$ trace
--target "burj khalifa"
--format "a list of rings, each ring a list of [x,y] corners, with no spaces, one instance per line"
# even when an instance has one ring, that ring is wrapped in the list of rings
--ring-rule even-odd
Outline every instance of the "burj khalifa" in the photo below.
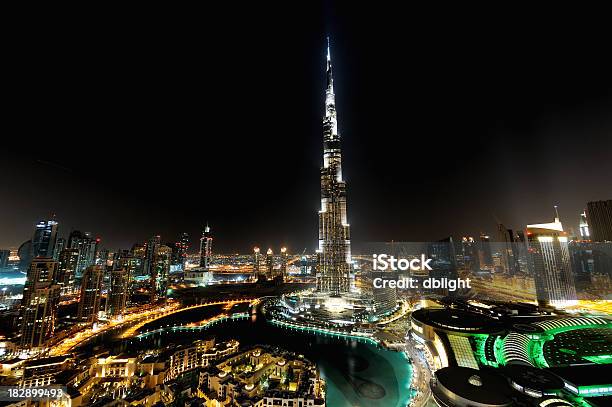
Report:
[[[351,258],[349,225],[347,221],[347,209],[346,184],[342,177],[341,152],[341,140],[338,131],[337,116],[329,41],[328,37],[327,52],[327,85],[325,97],[325,114],[323,120],[323,166],[321,170],[321,209],[319,213],[319,238],[317,284],[317,291],[328,293],[332,296],[338,296],[351,290]]]

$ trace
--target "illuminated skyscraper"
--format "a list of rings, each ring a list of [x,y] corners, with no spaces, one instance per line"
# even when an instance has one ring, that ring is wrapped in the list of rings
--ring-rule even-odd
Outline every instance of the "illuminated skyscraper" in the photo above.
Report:
[[[79,256],[79,250],[75,248],[69,248],[61,251],[58,257],[59,259],[59,269],[57,281],[61,288],[61,295],[71,294],[74,290],[76,272]]]
[[[493,268],[493,259],[491,247],[490,237],[483,232],[481,232],[480,237],[480,241],[478,245],[478,253],[480,265],[489,268]]]
[[[150,240],[146,243],[145,256],[143,262],[143,269],[145,274],[151,278],[155,272],[155,255],[158,249],[161,244],[161,236],[157,235],[149,239]]]
[[[338,130],[330,50],[328,38],[327,57],[327,85],[325,101],[325,115],[323,119],[323,166],[321,170],[321,208],[319,212],[319,243],[318,256],[319,260],[317,276],[317,291],[328,292],[333,296],[337,296],[350,290],[351,284],[351,258],[349,225],[347,221],[347,213],[346,184],[342,178],[340,136]]]
[[[260,266],[261,258],[260,251],[259,247],[254,247],[254,273],[256,274],[260,272]]]
[[[605,201],[588,202],[587,207],[587,213],[588,223],[590,230],[590,234],[593,241],[598,242],[612,241],[612,200]]]
[[[157,249],[155,255],[155,261],[153,270],[152,281],[155,296],[159,298],[165,298],[167,291],[169,274],[172,255],[172,248],[165,245],[160,245]]]
[[[175,244],[175,264],[180,266],[181,270],[185,270],[185,265],[187,258],[187,254],[189,247],[189,235],[186,233],[182,233],[179,240]]]
[[[51,338],[55,330],[60,292],[60,287],[57,283],[58,263],[51,258],[38,258],[33,259],[28,270],[21,303],[19,320],[20,334],[20,347],[25,350],[44,347],[47,340]]]
[[[461,248],[462,265],[467,269],[476,272],[480,271],[480,262],[476,245],[476,243],[473,237],[462,237]]]
[[[568,234],[564,231],[558,217],[551,223],[527,225],[526,232],[536,288],[537,300],[542,305],[550,304],[556,306],[562,306],[574,304],[577,298],[574,279],[572,271],[568,245]]]
[[[111,287],[109,296],[110,300],[110,304],[109,311],[110,315],[115,316],[124,315],[129,293],[129,278],[127,269],[122,268],[120,269],[111,270]]]
[[[77,275],[83,272],[88,267],[95,264],[97,250],[100,239],[94,239],[88,231],[84,233],[77,230],[70,232],[68,243],[68,247],[78,249],[79,253],[79,257],[76,271]]]
[[[269,248],[266,253],[265,261],[266,267],[266,274],[268,278],[272,278],[273,276],[273,252],[271,248]]]
[[[41,221],[36,225],[32,241],[32,258],[37,257],[53,257],[57,236],[58,222],[52,219],[53,220],[45,220]]]
[[[287,248],[282,246],[281,251],[281,275],[283,279],[285,279],[287,275],[287,267],[288,259]]]
[[[590,240],[590,235],[588,222],[586,212],[586,210],[581,213],[580,217],[579,228],[580,232],[580,236],[582,240]]]
[[[67,245],[67,240],[61,237],[57,237],[53,253],[53,256],[54,260],[58,261],[61,251],[65,249]]]
[[[507,274],[514,275],[520,272],[519,255],[518,246],[517,246],[515,237],[512,229],[508,229],[502,224],[498,224],[499,241],[503,243],[502,250],[503,266]]]
[[[207,224],[203,232],[202,236],[200,240],[200,267],[207,269],[211,266],[210,265],[212,253],[212,236],[210,232],[210,228]]]
[[[138,244],[134,244],[130,252],[132,259],[130,267],[128,271],[131,279],[135,279],[136,276],[146,275],[146,272],[144,268],[147,250],[147,244],[142,245]]]
[[[101,296],[101,292],[105,267],[103,266],[93,265],[85,269],[82,276],[80,298],[78,309],[78,319],[82,321],[92,322],[96,322],[98,318],[98,313],[100,309]]]

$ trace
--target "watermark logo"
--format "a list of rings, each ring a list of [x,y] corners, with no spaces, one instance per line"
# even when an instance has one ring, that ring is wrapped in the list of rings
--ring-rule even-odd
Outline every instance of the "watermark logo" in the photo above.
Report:
[[[396,259],[394,256],[385,254],[373,254],[373,270],[380,271],[408,271],[406,270],[418,271],[433,270],[429,264],[432,260],[431,258],[427,258],[423,253],[420,258],[409,259],[403,258]]]

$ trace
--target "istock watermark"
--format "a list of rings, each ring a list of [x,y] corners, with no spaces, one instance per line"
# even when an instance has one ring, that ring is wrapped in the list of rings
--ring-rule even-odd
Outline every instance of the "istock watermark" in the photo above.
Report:
[[[423,253],[420,259],[416,258],[412,259],[401,258],[397,259],[392,255],[382,254],[373,254],[373,270],[378,271],[385,271],[389,270],[394,271],[405,271],[409,270],[416,271],[433,270],[429,264],[432,260],[431,258],[427,258]]]
[[[455,291],[458,289],[471,289],[471,282],[469,278],[463,279],[459,278],[435,277],[425,277],[421,276],[420,278],[406,277],[397,278],[377,277],[372,280],[374,289],[385,288],[416,289],[422,288],[427,289],[446,289],[449,291]],[[386,254],[372,254],[372,271],[377,272],[412,271],[428,272],[434,269],[429,265],[434,259],[428,258],[425,254],[421,254],[420,258],[416,257],[410,259],[406,258],[396,258],[395,256]]]

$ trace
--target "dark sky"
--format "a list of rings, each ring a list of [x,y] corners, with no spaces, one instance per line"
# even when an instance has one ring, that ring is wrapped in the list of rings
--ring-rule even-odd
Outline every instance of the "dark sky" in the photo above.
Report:
[[[77,10],[78,18],[65,10],[16,12],[3,57],[6,108],[0,156],[0,247],[14,247],[31,237],[35,221],[56,213],[64,236],[73,228],[95,233],[109,249],[126,248],[157,233],[170,242],[183,230],[194,236],[193,245],[207,219],[214,230],[216,251],[248,251],[253,245],[302,251],[316,248],[322,139],[321,118],[323,113],[325,36],[331,34],[340,132],[343,136],[344,174],[348,183],[349,217],[354,241],[425,241],[495,230],[496,218],[511,227],[552,220],[554,203],[567,227],[577,227],[578,216],[587,201],[612,198],[612,85],[609,24],[605,13],[524,9],[396,9],[382,2],[305,3],[290,10],[285,3],[252,2],[219,5],[202,10]]]

